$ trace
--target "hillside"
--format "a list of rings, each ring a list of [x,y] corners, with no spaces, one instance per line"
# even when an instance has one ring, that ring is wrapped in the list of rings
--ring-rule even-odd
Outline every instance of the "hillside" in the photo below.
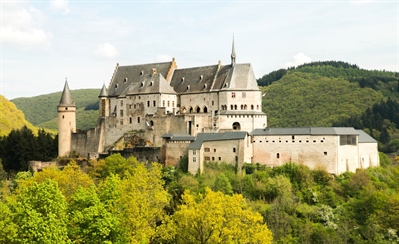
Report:
[[[4,136],[9,134],[13,129],[19,129],[25,126],[30,129],[36,133],[37,133],[38,129],[25,119],[24,113],[15,106],[15,104],[6,99],[4,96],[0,95],[0,136]]]
[[[369,88],[361,88],[356,84],[348,81],[342,78],[331,78],[318,75],[298,72],[293,72],[286,75],[278,81],[267,87],[262,87],[262,92],[266,93],[262,100],[263,110],[268,115],[268,126],[273,127],[290,127],[313,126],[331,126],[333,122],[348,118],[353,115],[359,115],[369,107],[383,98],[381,93]]]
[[[57,92],[55,93],[47,94],[34,97],[22,98],[18,98],[11,100],[25,115],[26,119],[34,125],[51,129],[57,129],[57,106],[60,100],[61,92]],[[81,89],[79,90],[71,90],[71,93],[77,107],[78,112],[77,115],[77,128],[83,130],[94,127],[96,124],[98,117],[98,112],[96,113],[91,110],[83,110],[87,106],[91,106],[97,102],[100,89]]]

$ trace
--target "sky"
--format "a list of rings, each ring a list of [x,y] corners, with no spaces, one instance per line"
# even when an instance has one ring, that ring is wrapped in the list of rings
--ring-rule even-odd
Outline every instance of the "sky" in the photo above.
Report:
[[[223,64],[229,64],[233,37],[234,38],[237,63],[251,63],[256,77],[259,78],[272,71],[314,61],[336,60],[356,64],[361,68],[392,71],[399,72],[399,0],[365,1],[361,0],[311,1],[306,0],[276,1],[180,1],[176,0],[162,1],[136,1],[132,0],[102,1],[76,0],[34,1],[0,0],[1,18],[0,94],[9,99],[21,97],[31,97],[61,91],[67,78],[70,89],[96,88],[100,89],[104,84],[108,86],[116,65],[130,65],[171,61],[174,57],[179,68],[216,65],[220,59]]]

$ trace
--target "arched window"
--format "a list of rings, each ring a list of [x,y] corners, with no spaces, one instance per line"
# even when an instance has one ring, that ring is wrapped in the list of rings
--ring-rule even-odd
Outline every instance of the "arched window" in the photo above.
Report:
[[[234,108],[233,104],[232,106],[231,104],[231,110],[235,109]]]
[[[241,110],[245,109],[244,108],[243,104],[242,106],[241,104]]]
[[[251,105],[251,110],[254,110],[254,105]]]
[[[154,122],[151,120],[149,124],[151,125],[149,126],[154,126]]]
[[[189,109],[189,113],[193,113],[193,108],[191,106]]]
[[[237,110],[237,105],[234,105],[234,110]]]
[[[247,105],[245,103],[244,108],[244,110],[247,110]]]
[[[233,128],[233,130],[240,130],[241,129],[240,124],[241,123],[235,122],[234,122],[232,126]]]
[[[204,113],[207,113],[207,107],[205,106],[203,110]]]
[[[200,107],[196,107],[196,112],[199,113],[200,113]]]
[[[257,105],[257,110],[259,110],[259,105]]]

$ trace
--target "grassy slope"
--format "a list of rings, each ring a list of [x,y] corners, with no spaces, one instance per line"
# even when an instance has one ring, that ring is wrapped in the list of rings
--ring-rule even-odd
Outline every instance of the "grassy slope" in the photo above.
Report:
[[[57,92],[49,94],[26,98],[18,98],[11,100],[18,108],[24,112],[26,119],[34,125],[38,125],[51,120],[57,117],[57,106],[59,103],[61,96],[61,92]],[[75,102],[77,109],[82,108],[97,101],[101,89],[82,89],[80,90],[72,90],[71,93],[72,97]]]
[[[360,88],[357,83],[351,83],[343,78],[331,78],[309,73],[295,72],[290,72],[281,79],[269,86],[260,88],[267,94],[263,97],[263,111],[268,115],[268,126],[276,127],[321,126],[331,126],[332,122],[355,115],[360,114],[373,104],[381,100],[383,97],[382,93],[368,88]]]
[[[84,130],[91,129],[89,128],[94,128],[97,123],[99,112],[98,110],[89,110],[85,111],[84,108],[81,108],[77,110],[76,117],[77,129]],[[38,125],[40,127],[46,128],[54,130],[58,130],[58,124],[57,117],[45,122]]]
[[[26,120],[24,115],[22,111],[17,108],[14,103],[11,102],[1,95],[0,96],[0,136],[4,136],[9,134],[13,129],[19,129],[23,127],[23,126],[27,126],[30,129],[35,133],[37,133],[38,129],[38,128],[34,126]]]

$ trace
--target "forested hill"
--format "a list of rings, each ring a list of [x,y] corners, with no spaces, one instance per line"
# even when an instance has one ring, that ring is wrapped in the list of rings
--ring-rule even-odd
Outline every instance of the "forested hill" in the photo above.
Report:
[[[9,134],[13,129],[19,129],[25,126],[32,130],[32,131],[36,132],[39,130],[35,127],[25,119],[24,113],[20,110],[11,102],[4,97],[5,96],[0,95],[0,136],[4,136]]]
[[[11,101],[24,113],[27,120],[34,125],[48,129],[57,130],[57,105],[59,104],[61,96],[61,92],[47,94],[33,97],[12,99]],[[98,109],[98,96],[100,92],[100,89],[81,89],[79,90],[71,90],[71,94],[77,108],[77,128],[84,130],[95,126],[98,118],[98,111],[93,111]]]
[[[343,62],[331,61],[315,62],[287,69],[281,69],[270,73],[257,80],[264,95],[262,100],[263,110],[268,115],[268,126],[275,127],[328,126],[350,126],[359,129],[363,129],[380,142],[380,150],[389,153],[399,151],[399,117],[395,114],[399,112],[397,108],[399,100],[399,73],[383,71],[361,69],[356,65]]]

